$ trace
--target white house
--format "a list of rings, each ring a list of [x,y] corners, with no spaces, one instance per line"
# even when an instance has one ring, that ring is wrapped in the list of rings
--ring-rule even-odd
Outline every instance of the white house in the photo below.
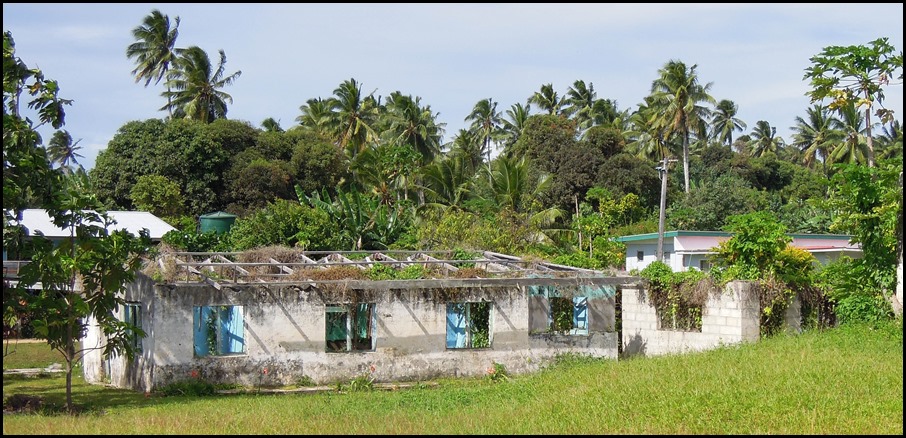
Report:
[[[679,230],[665,232],[663,244],[664,260],[675,272],[687,270],[691,267],[707,272],[710,268],[708,257],[714,253],[713,248],[731,237],[732,233],[713,231],[686,231]],[[863,255],[859,245],[851,243],[849,235],[823,234],[787,234],[792,238],[791,245],[809,252],[814,255],[819,262],[826,264],[845,254],[852,258],[859,258]],[[641,270],[656,259],[658,232],[618,237],[616,241],[623,242],[626,246],[625,269],[630,271],[634,269]]]

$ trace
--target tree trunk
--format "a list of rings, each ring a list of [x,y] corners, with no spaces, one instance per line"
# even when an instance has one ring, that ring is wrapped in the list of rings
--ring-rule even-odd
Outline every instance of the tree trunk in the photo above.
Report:
[[[865,109],[866,131],[866,140],[868,152],[868,156],[867,158],[869,168],[875,167],[874,153],[873,142],[870,117],[871,105]],[[869,93],[867,89],[865,91],[865,98],[869,100]]]

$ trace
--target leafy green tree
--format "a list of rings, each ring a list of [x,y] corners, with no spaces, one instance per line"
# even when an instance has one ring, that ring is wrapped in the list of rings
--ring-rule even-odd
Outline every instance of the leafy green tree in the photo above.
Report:
[[[150,174],[138,177],[136,184],[131,187],[130,196],[137,209],[144,211],[148,211],[161,218],[175,218],[184,214],[184,200],[179,185],[163,176]]]
[[[333,221],[327,212],[301,204],[297,201],[277,199],[246,216],[237,218],[230,230],[229,237],[234,250],[239,251],[277,245],[301,248],[305,250],[337,250],[346,244],[339,239],[340,233],[339,224]]]
[[[590,128],[585,131],[582,138],[583,142],[587,144],[600,152],[603,158],[608,158],[624,151],[626,143],[622,133],[618,128],[607,126],[598,125]]]
[[[11,33],[5,31],[3,47],[4,85],[3,89],[4,217],[4,250],[16,234],[7,231],[20,226],[12,222],[26,205],[26,194],[31,193],[51,216],[55,225],[70,231],[70,237],[57,244],[39,234],[24,242],[24,254],[31,254],[30,263],[20,267],[17,285],[4,285],[4,323],[14,322],[23,312],[30,316],[37,335],[62,354],[66,365],[66,407],[72,413],[72,370],[86,350],[79,341],[84,337],[90,319],[96,324],[107,340],[102,346],[104,356],[124,354],[131,358],[133,351],[126,334],[128,329],[140,336],[144,335],[140,328],[118,320],[115,313],[123,303],[121,292],[126,284],[132,280],[143,256],[151,245],[147,230],[142,230],[137,237],[125,231],[108,232],[105,227],[109,222],[100,204],[85,187],[84,174],[66,176],[52,168],[40,143],[40,137],[29,117],[22,118],[20,111],[20,94],[26,90],[32,98],[26,106],[36,112],[41,123],[49,123],[57,130],[63,126],[65,117],[63,107],[71,102],[58,97],[59,87],[55,81],[46,80],[39,69],[31,69],[15,55],[15,45]]]
[[[701,84],[696,72],[697,64],[687,68],[686,63],[676,60],[671,60],[662,68],[658,71],[659,77],[652,83],[651,92],[652,101],[651,106],[657,109],[668,134],[677,133],[682,138],[683,152],[684,186],[687,194],[690,190],[689,157],[689,142],[690,134],[701,122],[710,118],[710,111],[699,104],[704,103],[716,104],[715,100],[709,93],[712,83]]]
[[[631,193],[637,195],[642,206],[647,209],[655,209],[659,207],[661,182],[659,173],[655,168],[654,164],[636,157],[628,153],[620,153],[607,159],[598,166],[598,170],[593,186],[605,189],[615,197],[620,198]],[[675,185],[668,188],[668,199],[673,199],[677,194]]]
[[[715,254],[712,258],[716,266],[727,268],[732,267],[738,268],[741,273],[750,273],[738,279],[762,279],[767,272],[771,271],[776,259],[792,240],[786,233],[786,229],[771,212],[763,211],[729,216],[723,230],[734,234],[730,238],[720,243],[715,249]]]
[[[350,178],[349,160],[342,150],[331,143],[329,137],[304,130],[294,129],[286,132],[285,136],[292,142],[292,154],[289,161],[295,185],[299,186],[303,193],[309,193],[326,188],[332,190],[346,181]]]
[[[900,190],[899,180],[902,170],[902,161],[881,161],[877,167],[869,168],[856,165],[845,165],[831,178],[833,191],[830,200],[836,211],[832,228],[835,232],[851,234],[853,242],[860,244],[863,254],[862,258],[854,262],[859,276],[866,287],[883,293],[887,296],[894,291],[896,282],[897,248],[898,219],[902,212],[902,194]]]
[[[875,114],[883,123],[890,123],[894,112],[883,107],[884,87],[889,86],[891,78],[902,80],[903,54],[901,50],[898,55],[886,36],[870,42],[866,45],[834,46],[825,47],[820,53],[810,58],[812,66],[805,69],[804,79],[808,79],[812,88],[806,94],[814,102],[830,98],[829,108],[835,110],[850,105],[864,109],[866,132],[867,159],[869,167],[874,167],[875,162],[872,132],[871,111],[876,102],[880,107]],[[899,78],[895,76],[900,69]]]
[[[192,46],[182,51],[174,61],[175,68],[170,71],[167,76],[167,84],[168,90],[162,94],[168,98],[168,103],[159,110],[167,110],[176,116],[196,120],[207,123],[219,118],[226,118],[228,109],[227,105],[232,103],[232,97],[221,89],[234,83],[240,76],[242,72],[238,71],[225,76],[226,57],[224,50],[219,50],[219,61],[215,68],[206,52],[197,46]]]
[[[234,168],[231,173],[227,185],[232,201],[229,209],[239,215],[261,208],[275,199],[285,199],[290,200],[296,198],[289,163],[279,160],[256,159],[238,170]]]
[[[729,147],[733,142],[733,131],[744,131],[747,126],[745,122],[736,117],[738,110],[738,105],[731,100],[723,99],[718,102],[712,115],[711,122],[713,129],[714,138],[721,142]]]
[[[176,16],[172,27],[168,16],[155,9],[143,19],[142,24],[132,29],[132,36],[137,40],[126,48],[126,57],[134,60],[136,67],[132,72],[136,83],[143,81],[146,88],[153,80],[157,84],[168,74],[170,67],[182,50],[175,47],[180,19]],[[172,110],[169,99],[167,107],[172,117]],[[168,84],[168,99],[170,89]]]
[[[701,185],[693,189],[688,196],[675,200],[667,209],[666,216],[670,229],[711,231],[723,228],[729,217],[735,214],[744,214],[764,210],[767,206],[767,194],[751,187],[749,183],[735,175],[727,174],[712,181],[703,181]]]

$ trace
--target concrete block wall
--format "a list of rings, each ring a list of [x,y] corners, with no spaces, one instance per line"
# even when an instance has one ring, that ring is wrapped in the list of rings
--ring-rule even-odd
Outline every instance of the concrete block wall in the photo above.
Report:
[[[655,307],[648,301],[646,289],[638,285],[623,285],[622,290],[622,347],[625,355],[658,355],[707,350],[718,346],[758,340],[760,336],[760,308],[757,290],[752,282],[736,281],[728,283],[721,293],[711,295],[702,310],[702,328],[700,332],[659,329]],[[798,332],[800,325],[800,305],[798,299],[794,299],[788,308],[785,317],[787,327]]]

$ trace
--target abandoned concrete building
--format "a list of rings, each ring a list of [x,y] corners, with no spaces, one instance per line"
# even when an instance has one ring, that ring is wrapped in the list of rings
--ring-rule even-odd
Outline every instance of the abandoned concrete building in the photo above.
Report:
[[[499,363],[514,375],[538,370],[564,352],[617,359],[620,339],[615,328],[615,294],[621,284],[637,284],[638,277],[620,276],[489,252],[477,252],[466,258],[446,252],[391,251],[377,252],[303,252],[287,250],[279,254],[231,253],[172,253],[160,256],[156,265],[127,287],[121,317],[140,326],[147,336],[133,338],[138,352],[131,362],[123,356],[104,358],[98,350],[83,358],[85,381],[147,391],[195,376],[213,383],[270,386],[291,385],[301,381],[330,384],[369,374],[377,382],[420,381],[439,377],[480,376]],[[87,346],[106,342],[98,329],[92,327],[82,344]]]

